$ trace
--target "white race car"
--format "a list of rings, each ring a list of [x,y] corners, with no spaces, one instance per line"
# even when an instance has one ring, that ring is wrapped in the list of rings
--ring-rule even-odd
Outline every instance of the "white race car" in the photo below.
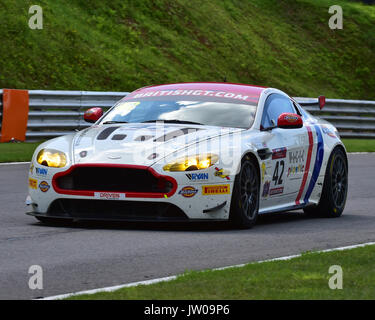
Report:
[[[327,122],[309,114],[296,101],[280,90],[239,84],[219,83],[178,83],[141,88],[127,95],[104,114],[100,108],[89,109],[83,117],[94,125],[79,132],[56,138],[42,144],[36,149],[31,162],[29,177],[29,195],[26,202],[32,209],[29,213],[45,223],[59,219],[82,220],[190,221],[195,220],[223,221],[228,220],[238,227],[251,227],[256,221],[258,214],[302,209],[309,214],[338,218],[344,210],[348,187],[348,164],[345,148],[335,127]],[[320,105],[324,105],[324,97],[320,97]]]

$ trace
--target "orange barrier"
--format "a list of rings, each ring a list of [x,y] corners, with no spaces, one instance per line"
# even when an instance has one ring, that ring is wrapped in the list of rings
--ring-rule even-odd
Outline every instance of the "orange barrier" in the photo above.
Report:
[[[28,90],[3,89],[3,107],[2,124],[1,131],[0,142],[8,142],[14,140],[21,141],[25,141],[26,137],[27,123],[28,119],[29,107],[29,95]]]

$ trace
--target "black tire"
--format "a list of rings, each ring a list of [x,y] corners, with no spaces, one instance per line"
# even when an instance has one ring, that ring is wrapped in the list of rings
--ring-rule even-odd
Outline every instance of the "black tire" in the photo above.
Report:
[[[229,219],[232,225],[237,228],[246,229],[251,228],[255,223],[258,217],[260,188],[259,185],[259,171],[255,161],[247,157],[242,160],[240,172],[236,176],[233,189],[230,213],[230,217]]]
[[[346,201],[348,188],[348,171],[347,160],[345,155],[341,148],[335,148],[331,154],[327,164],[324,182],[320,201],[318,205],[305,208],[304,212],[309,215],[314,216],[331,218],[340,217],[344,209]]]

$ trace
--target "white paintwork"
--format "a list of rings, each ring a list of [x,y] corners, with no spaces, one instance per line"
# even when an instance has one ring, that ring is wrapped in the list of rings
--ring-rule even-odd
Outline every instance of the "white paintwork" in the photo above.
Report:
[[[304,154],[298,164],[306,166],[309,143],[307,125],[311,128],[313,139],[310,168],[307,174],[306,184],[302,191],[300,204],[304,205],[304,199],[314,170],[317,148],[317,137],[315,125],[324,125],[334,133],[335,128],[327,122],[308,115],[304,122],[304,127],[299,129],[283,129],[277,128],[270,131],[260,131],[260,124],[265,101],[270,94],[277,93],[288,96],[277,89],[267,88],[261,94],[254,123],[250,129],[223,128],[208,126],[169,124],[162,126],[154,123],[111,125],[96,125],[77,133],[53,139],[42,144],[37,148],[32,159],[32,164],[37,168],[43,168],[36,161],[36,156],[42,148],[51,148],[65,152],[68,156],[68,165],[64,168],[48,168],[48,175],[37,175],[35,169],[29,174],[30,178],[37,180],[38,186],[41,181],[45,181],[52,187],[46,192],[41,192],[39,188],[35,189],[29,188],[29,194],[33,202],[38,204],[36,212],[45,213],[53,200],[60,198],[91,198],[86,196],[72,196],[57,194],[51,183],[53,175],[58,172],[67,170],[71,165],[79,163],[100,163],[150,166],[160,174],[172,176],[179,184],[176,193],[168,198],[137,198],[123,197],[122,200],[133,201],[156,201],[173,203],[183,210],[190,219],[228,219],[235,176],[238,171],[243,155],[251,153],[259,162],[261,182],[260,187],[260,204],[259,213],[292,209],[296,206],[296,198],[300,188],[304,173],[296,173],[293,177],[287,176],[288,170],[293,164],[290,159],[290,152]],[[199,173],[208,173],[208,181],[190,181],[184,172],[164,172],[163,167],[166,163],[182,156],[195,154],[198,148],[201,154],[207,152],[219,155],[219,162],[206,170],[199,170]],[[315,204],[319,202],[327,162],[332,149],[338,144],[343,145],[339,138],[333,138],[322,132],[324,156],[317,180],[308,201]],[[203,129],[192,133],[183,135],[165,142],[134,141],[137,136],[153,134],[156,138],[182,128]],[[283,147],[287,148],[286,158],[281,159],[269,159],[262,161],[257,154],[257,150],[265,147],[271,150]],[[116,134],[127,134],[123,141],[110,140],[97,140],[98,133],[111,126],[117,126]],[[229,185],[231,194],[202,195],[202,185],[224,185]],[[277,162],[283,161],[284,171],[278,185],[272,180]],[[186,198],[178,193],[185,186],[193,186],[199,190],[194,197]],[[284,188],[281,194],[262,196],[266,181],[270,181],[270,188]],[[215,167],[229,171],[229,180],[215,175]],[[204,213],[203,210],[216,207],[226,201],[226,205],[220,209],[209,213]],[[154,160],[149,160],[148,156],[155,151],[159,156]],[[82,158],[78,155],[82,151],[87,151],[87,156]],[[262,175],[262,165],[267,169]]]

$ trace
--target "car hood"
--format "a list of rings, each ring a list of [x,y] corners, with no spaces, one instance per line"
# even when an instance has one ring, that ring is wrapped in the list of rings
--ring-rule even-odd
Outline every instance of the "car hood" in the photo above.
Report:
[[[145,165],[149,166],[174,152],[178,151],[194,144],[216,137],[230,134],[231,133],[245,130],[237,128],[224,128],[212,126],[187,125],[183,124],[147,123],[130,123],[128,124],[98,125],[94,125],[77,133],[72,141],[73,162],[81,164],[86,163],[107,163],[120,164]]]

